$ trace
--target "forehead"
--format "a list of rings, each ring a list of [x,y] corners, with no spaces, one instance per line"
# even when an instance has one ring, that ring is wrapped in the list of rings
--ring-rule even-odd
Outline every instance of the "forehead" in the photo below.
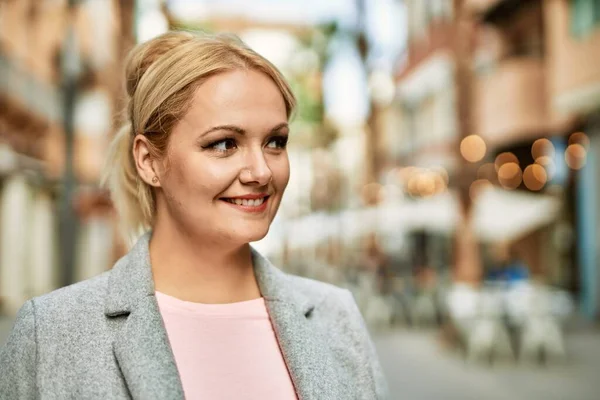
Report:
[[[236,70],[222,73],[210,77],[196,89],[188,112],[184,119],[198,128],[208,127],[216,124],[271,125],[287,121],[285,101],[278,87],[268,76],[263,73],[251,70]]]

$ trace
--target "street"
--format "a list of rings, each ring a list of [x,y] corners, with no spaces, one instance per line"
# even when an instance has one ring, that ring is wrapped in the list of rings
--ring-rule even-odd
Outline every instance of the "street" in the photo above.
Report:
[[[439,344],[437,331],[394,330],[394,331],[373,335],[382,365],[387,376],[392,395],[391,400],[407,399],[412,400],[535,400],[592,400],[597,399],[600,392],[600,380],[597,375],[600,368],[600,335],[596,332],[573,332],[566,337],[570,358],[565,364],[546,367],[516,365],[505,362],[490,366],[478,364],[469,365],[464,362],[459,353],[445,349]],[[10,319],[0,318],[0,343],[4,343],[12,322]]]
[[[534,400],[538,399],[551,400],[593,400],[599,398],[600,382],[597,375],[600,368],[600,336],[597,332],[573,333],[567,336],[569,359],[565,364],[545,367],[530,365],[526,366],[504,362],[491,366],[479,364],[470,365],[465,363],[458,352],[444,349],[438,341],[436,331],[427,332],[403,330],[375,336],[375,343],[390,386],[391,399],[432,400]]]

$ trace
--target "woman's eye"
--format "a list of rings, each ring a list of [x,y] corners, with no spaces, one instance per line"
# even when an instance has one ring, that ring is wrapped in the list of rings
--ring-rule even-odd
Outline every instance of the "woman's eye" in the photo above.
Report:
[[[286,136],[277,136],[279,137],[274,137],[268,142],[267,147],[274,149],[285,149],[288,141],[288,137]]]
[[[237,146],[235,140],[231,139],[225,139],[213,143],[208,146],[210,148],[218,151],[225,152],[236,148]]]

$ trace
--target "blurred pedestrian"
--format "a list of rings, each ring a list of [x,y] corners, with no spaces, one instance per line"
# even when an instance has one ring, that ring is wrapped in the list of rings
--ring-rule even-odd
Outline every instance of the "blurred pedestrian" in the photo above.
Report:
[[[513,249],[508,248],[502,252],[496,251],[493,260],[493,264],[486,274],[486,279],[488,282],[499,283],[509,286],[513,286],[519,283],[528,282],[530,275],[530,268],[518,255]]]
[[[0,356],[0,395],[1,399],[58,398],[97,399],[267,399],[385,399],[385,382],[369,335],[351,293],[331,285],[282,273],[248,244],[265,236],[277,211],[290,174],[286,146],[295,99],[286,81],[275,67],[236,38],[223,35],[195,35],[183,32],[166,34],[137,46],[129,55],[126,70],[126,86],[129,99],[126,124],[113,141],[106,177],[114,203],[128,233],[145,232],[129,253],[109,271],[97,277],[28,301],[21,309],[12,332]]]

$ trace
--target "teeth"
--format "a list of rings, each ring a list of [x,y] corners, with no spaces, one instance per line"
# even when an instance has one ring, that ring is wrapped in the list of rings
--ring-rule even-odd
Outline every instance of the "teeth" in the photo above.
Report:
[[[261,198],[259,199],[227,199],[227,201],[237,205],[247,206],[254,207],[259,206],[264,203],[265,198]]]

